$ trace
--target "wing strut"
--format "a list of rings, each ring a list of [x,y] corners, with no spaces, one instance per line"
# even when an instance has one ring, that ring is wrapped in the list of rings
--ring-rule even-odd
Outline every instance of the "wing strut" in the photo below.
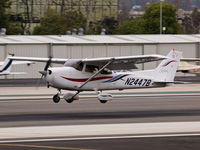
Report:
[[[110,64],[114,61],[114,58],[111,58],[107,63],[107,64],[102,67],[99,71],[94,74],[86,81],[78,88],[80,89],[84,86],[96,76],[104,69]],[[77,91],[77,92],[72,98],[72,99],[81,92],[79,91],[81,90]]]

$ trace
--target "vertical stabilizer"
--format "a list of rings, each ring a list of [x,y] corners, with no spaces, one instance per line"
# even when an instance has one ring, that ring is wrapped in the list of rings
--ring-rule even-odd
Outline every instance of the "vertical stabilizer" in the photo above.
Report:
[[[8,56],[4,61],[2,65],[0,67],[0,73],[9,73],[11,69],[12,64],[12,60],[10,59],[8,59]]]
[[[174,82],[175,74],[176,76],[176,71],[177,71],[181,56],[182,56],[182,52],[176,51],[175,50],[171,50],[169,54],[167,56],[168,58],[162,61],[159,65],[155,70],[156,76],[155,80],[159,82]]]

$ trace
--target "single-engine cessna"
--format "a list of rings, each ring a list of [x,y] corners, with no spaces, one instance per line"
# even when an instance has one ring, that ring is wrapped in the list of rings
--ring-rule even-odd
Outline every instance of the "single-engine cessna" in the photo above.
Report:
[[[113,98],[111,94],[100,93],[105,90],[118,90],[138,88],[147,88],[164,87],[168,85],[168,83],[173,83],[174,79],[182,53],[177,51],[172,50],[167,56],[157,55],[143,55],[133,56],[111,57],[100,58],[78,59],[45,58],[25,57],[10,57],[11,60],[25,60],[42,62],[46,62],[46,65],[43,71],[40,72],[45,79],[47,83],[47,87],[53,87],[58,89],[58,93],[53,96],[53,101],[57,104],[60,100],[60,96],[61,90],[66,90],[77,91],[73,93],[68,93],[64,94],[63,98],[69,103],[79,99],[78,94],[83,91],[94,91],[98,92],[98,98],[101,103],[105,103]],[[118,72],[114,70],[126,70],[138,68],[135,65],[147,62],[157,61],[159,60],[163,60],[156,69],[150,70],[146,70],[130,72],[131,71],[123,72]],[[49,67],[51,63],[60,63],[65,65],[61,67]]]
[[[192,64],[187,62],[199,62],[200,60],[199,58],[181,58],[181,60],[179,64],[178,70],[176,70],[183,73],[196,74],[200,74],[200,66],[198,65]]]

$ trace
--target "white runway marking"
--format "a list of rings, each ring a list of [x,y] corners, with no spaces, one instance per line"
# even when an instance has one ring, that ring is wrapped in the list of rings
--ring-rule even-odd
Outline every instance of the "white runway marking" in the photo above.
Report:
[[[125,136],[105,136],[101,137],[103,136],[97,137],[87,137],[71,138],[53,138],[39,139],[17,140],[10,140],[0,141],[0,143],[13,143],[30,142],[40,142],[57,141],[71,141],[88,140],[101,140],[118,139],[125,139],[142,138],[155,138],[172,137],[183,137],[196,136],[200,136],[200,133],[196,134],[166,134],[150,135],[141,135]]]
[[[137,123],[115,124],[109,124],[87,125],[78,125],[56,126],[50,126],[28,127],[16,127],[4,128],[0,128],[0,140],[18,139],[37,138],[35,139],[42,138],[57,138],[66,137],[70,138],[71,137],[88,137],[113,136],[134,135],[132,136],[141,135],[148,135],[175,134],[179,133],[177,134],[183,133],[181,134],[196,133],[200,133],[200,122],[162,122],[158,123]]]

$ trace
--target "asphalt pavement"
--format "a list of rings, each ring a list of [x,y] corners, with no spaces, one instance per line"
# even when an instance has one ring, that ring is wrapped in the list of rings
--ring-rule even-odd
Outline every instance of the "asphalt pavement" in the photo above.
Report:
[[[58,125],[68,125],[91,124],[133,123],[155,122],[184,121],[200,121],[200,96],[171,96],[169,97],[137,97],[117,98],[105,104],[101,104],[96,98],[90,98],[82,100],[76,101],[75,100],[73,104],[69,104],[63,100],[60,103],[56,104],[50,99],[46,100],[14,100],[0,101],[0,127],[28,126]]]
[[[148,149],[184,150],[199,149],[200,131],[200,84],[187,84],[185,85],[177,85],[165,88],[138,90],[131,90],[116,92],[112,91],[115,98],[104,105],[98,102],[94,93],[83,93],[80,100],[70,104],[67,103],[63,100],[57,104],[53,103],[51,96],[57,90],[53,89],[48,89],[44,87],[37,89],[33,87],[0,87],[0,149],[5,150],[32,150],[39,149],[43,150],[50,149],[78,149],[101,149],[105,150],[110,149],[134,149],[143,150]]]
[[[200,136],[186,136],[182,137],[170,137],[148,138],[134,138],[116,139],[112,139],[90,140],[77,140],[67,141],[63,140],[59,141],[37,142],[32,142],[12,143],[8,143],[0,144],[0,149],[5,150],[58,150],[199,150],[200,146],[199,142],[200,140]]]

